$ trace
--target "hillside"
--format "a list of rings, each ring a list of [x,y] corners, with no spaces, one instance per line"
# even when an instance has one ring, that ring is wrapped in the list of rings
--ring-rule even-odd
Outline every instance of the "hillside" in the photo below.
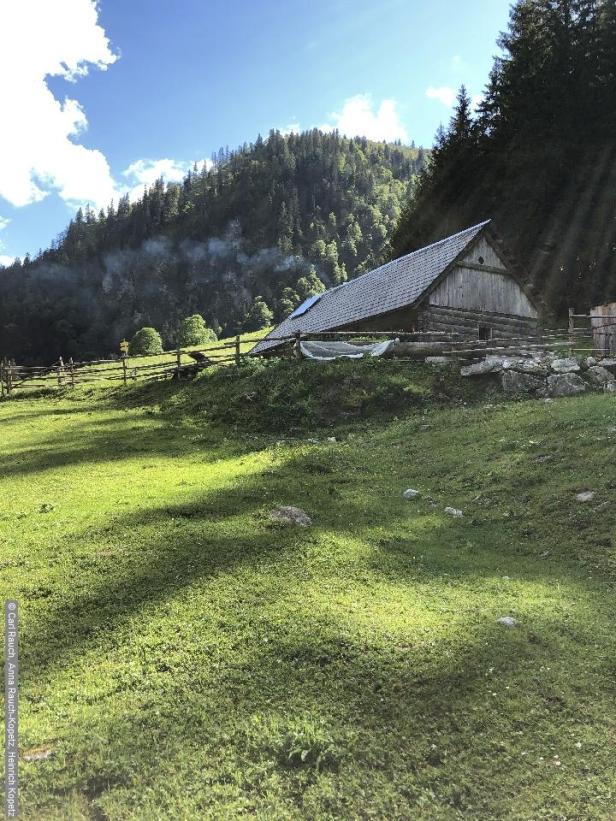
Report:
[[[218,331],[228,334],[282,317],[306,297],[375,265],[389,252],[388,240],[408,198],[409,186],[424,162],[424,150],[313,131],[284,136],[277,132],[235,151],[220,150],[212,166],[194,167],[181,184],[158,181],[134,204],[126,196],[101,213],[80,210],[52,248],[0,271],[0,353],[20,359],[53,359],[60,355],[81,358],[115,351],[119,340],[146,324],[161,330],[165,346],[173,346],[179,318],[198,312]],[[257,311],[249,311],[258,296]]]
[[[335,388],[348,396],[334,428],[315,417],[314,425],[265,435],[249,412],[240,426],[225,427],[224,413],[211,425],[202,383],[156,386],[131,392],[97,389],[0,403],[3,446],[0,462],[2,595],[21,603],[21,814],[24,819],[144,819],[170,817],[301,819],[342,818],[610,818],[613,811],[614,663],[614,480],[616,414],[611,396],[599,394],[548,403],[494,401],[450,408],[416,403],[426,387],[404,363],[346,363]],[[412,399],[396,419],[352,413],[395,384]],[[311,527],[285,526],[269,517],[277,505],[298,505],[314,519]],[[218,380],[216,402],[238,414],[241,378]],[[574,498],[583,489],[596,492],[590,504]],[[410,503],[401,496],[409,486],[422,494]],[[503,615],[518,621],[512,630],[497,623]],[[445,514],[446,505],[463,510],[461,519]],[[280,397],[289,374],[281,362]],[[334,387],[329,372],[321,396]]]
[[[447,130],[438,131],[431,168],[424,174],[393,238],[394,256],[403,253],[491,216],[530,284],[552,313],[564,317],[571,306],[579,312],[602,302],[616,300],[616,229],[614,195],[616,188],[616,144],[613,137],[616,118],[616,4],[611,0],[520,0],[512,7],[509,26],[499,39],[500,54],[495,60],[479,111],[474,113],[465,88],[461,89],[456,110]]]

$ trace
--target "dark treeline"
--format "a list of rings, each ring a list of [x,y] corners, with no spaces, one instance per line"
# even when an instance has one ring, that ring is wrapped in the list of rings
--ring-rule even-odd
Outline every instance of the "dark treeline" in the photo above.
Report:
[[[502,55],[495,60],[484,100],[474,117],[466,91],[461,89],[455,114],[447,130],[439,130],[429,169],[423,174],[392,242],[395,256],[491,216],[534,288],[551,311],[561,316],[570,304],[580,310],[616,297],[616,0],[522,0],[513,6],[508,29],[499,39]]]
[[[230,334],[256,325],[261,317],[280,319],[307,296],[376,265],[390,253],[388,241],[409,195],[409,187],[424,163],[424,150],[313,131],[285,136],[277,132],[232,152],[220,150],[211,168],[194,168],[180,184],[158,181],[134,204],[126,196],[98,213],[80,210],[50,249],[0,270],[0,354],[26,359],[53,359],[59,355],[84,357],[116,351],[120,339],[144,325],[157,327],[166,345],[173,346],[181,318],[199,312],[217,333]]]

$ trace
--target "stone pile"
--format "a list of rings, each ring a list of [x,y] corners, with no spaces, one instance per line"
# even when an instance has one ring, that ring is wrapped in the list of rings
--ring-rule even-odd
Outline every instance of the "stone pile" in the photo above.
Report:
[[[583,393],[591,388],[616,393],[616,358],[597,359],[593,357],[580,358],[575,356],[563,357],[548,353],[538,353],[525,356],[501,356],[491,355],[479,362],[462,367],[460,373],[465,377],[492,375],[499,380],[501,388],[508,394],[525,394],[540,397],[552,397],[571,396]]]

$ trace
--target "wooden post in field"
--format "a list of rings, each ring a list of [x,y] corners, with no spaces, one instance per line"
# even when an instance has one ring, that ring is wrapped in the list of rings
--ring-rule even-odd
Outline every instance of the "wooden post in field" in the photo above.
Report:
[[[295,357],[300,361],[303,357],[301,349],[301,331],[297,331],[295,334],[295,340],[294,351]]]
[[[12,372],[10,360],[5,360],[5,372],[6,382],[7,394],[10,395],[12,390]]]
[[[240,335],[236,335],[235,340],[235,363],[238,367],[240,364],[240,345],[241,339]]]
[[[123,374],[123,383],[126,388],[127,384],[127,354],[123,352],[121,355],[122,368]]]
[[[0,397],[4,397],[5,392],[4,381],[4,359],[0,359]]]
[[[181,370],[181,356],[182,352],[180,347],[178,346],[176,353],[176,371],[178,380],[180,378]]]
[[[63,358],[59,357],[57,369],[57,375],[58,387],[62,386],[64,378],[64,367]]]
[[[568,311],[569,317],[568,322],[569,344],[569,350],[570,356],[573,356],[573,352],[575,339],[575,327],[574,308],[569,307]]]
[[[70,383],[72,388],[76,387],[75,386],[74,373],[74,364],[72,355],[69,359],[69,363]]]

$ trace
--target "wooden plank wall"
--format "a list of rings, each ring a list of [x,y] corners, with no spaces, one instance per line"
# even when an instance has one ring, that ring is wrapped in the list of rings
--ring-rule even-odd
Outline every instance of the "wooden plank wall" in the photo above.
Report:
[[[492,337],[512,338],[537,335],[538,331],[538,321],[534,318],[492,313],[485,311],[452,308],[448,306],[428,304],[421,313],[419,320],[420,330],[426,331],[453,332],[477,339],[479,335],[479,328],[482,326],[490,328]]]
[[[467,268],[461,265],[454,268],[446,278],[429,296],[429,303],[451,308],[495,313],[537,319],[537,312],[524,292],[515,280],[506,273]]]
[[[595,307],[591,309],[590,314],[594,345],[599,352],[609,355],[616,355],[616,303],[609,303],[604,305]]]

